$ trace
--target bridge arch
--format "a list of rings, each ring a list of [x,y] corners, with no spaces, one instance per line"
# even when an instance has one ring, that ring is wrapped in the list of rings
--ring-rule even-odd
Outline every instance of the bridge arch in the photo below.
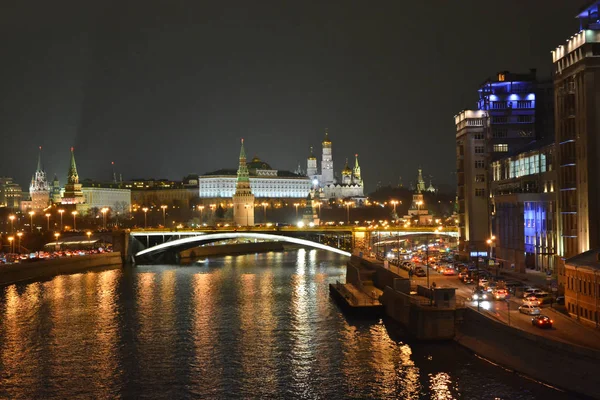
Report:
[[[225,232],[223,233],[215,233],[188,237],[182,238],[159,244],[137,252],[134,256],[136,258],[147,255],[150,255],[178,247],[188,247],[193,244],[201,244],[202,242],[241,238],[252,238],[264,240],[281,241],[307,246],[328,251],[346,256],[351,256],[349,252],[309,240],[281,235],[249,232]]]

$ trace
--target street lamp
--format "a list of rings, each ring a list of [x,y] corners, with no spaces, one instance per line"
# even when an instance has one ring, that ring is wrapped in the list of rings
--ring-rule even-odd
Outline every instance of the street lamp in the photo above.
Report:
[[[298,203],[294,203],[296,215],[296,219],[298,219],[298,208],[300,204]]]
[[[15,218],[16,218],[15,215],[11,215],[13,214],[9,215],[9,219],[11,224],[11,234],[14,233],[13,223]]]
[[[268,203],[264,202],[262,203],[261,204],[262,208],[263,206],[264,219],[265,224],[267,220],[266,215],[266,209],[268,205]]]
[[[73,216],[73,231],[76,231],[76,217],[78,213],[77,211],[72,211],[71,213]]]
[[[56,243],[55,247],[55,251],[59,250],[60,249],[58,241],[58,239],[60,235],[60,233],[56,232],[54,234]],[[62,216],[62,213],[61,214]]]
[[[50,213],[46,213],[45,215],[47,219],[47,231],[49,231],[50,219],[51,214]]]
[[[144,229],[147,229],[147,213],[148,209],[147,207],[143,207],[142,210],[144,213]]]
[[[390,202],[393,206],[394,219],[395,217],[397,220],[396,206],[399,202],[396,200],[391,200]]]
[[[103,215],[103,229],[106,230],[106,215],[109,209],[110,208],[105,207],[100,210]]]
[[[204,205],[199,205],[198,208],[200,212],[200,224],[202,224],[203,218],[203,211],[205,207]]]
[[[169,207],[166,205],[161,205],[161,207],[163,215],[163,227],[167,228],[166,227],[166,209]]]
[[[86,234],[88,238],[88,243],[91,250],[92,246],[90,242],[89,244],[91,237],[92,233],[91,231],[87,231]]]
[[[30,216],[30,227],[32,233],[33,231],[33,217],[35,214],[35,212],[33,211],[29,211],[28,213]]]
[[[347,210],[347,225],[351,224],[350,223],[349,212],[350,204],[351,206],[352,202],[345,202],[345,203]]]
[[[63,209],[58,209],[58,211],[60,215],[60,220],[61,224],[60,226],[60,230],[63,231],[63,214],[65,210]]]
[[[23,235],[22,231],[17,233],[18,241],[18,245],[17,250],[20,255],[21,243],[21,238]]]
[[[14,253],[14,249],[13,244],[14,238],[13,236],[9,236],[8,238],[10,246],[9,245],[11,254]]]

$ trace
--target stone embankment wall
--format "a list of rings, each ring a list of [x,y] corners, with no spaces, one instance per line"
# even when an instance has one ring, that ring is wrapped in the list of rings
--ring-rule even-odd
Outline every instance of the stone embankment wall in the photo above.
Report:
[[[28,280],[47,278],[57,275],[82,272],[90,268],[110,266],[122,266],[121,254],[118,252],[107,253],[68,257],[29,262],[25,262],[14,264],[9,264],[0,266],[0,285],[5,285]]]
[[[273,251],[282,251],[289,246],[284,246],[284,242],[259,242],[257,243],[245,243],[224,245],[206,246],[201,246],[179,252],[181,259],[195,258],[197,257],[221,255],[242,254]]]
[[[581,347],[549,339],[514,328],[508,326],[483,315],[471,309],[465,309],[463,321],[457,326],[456,341],[482,357],[502,366],[558,388],[596,398],[600,397],[598,390],[597,372],[600,371],[600,351]]]

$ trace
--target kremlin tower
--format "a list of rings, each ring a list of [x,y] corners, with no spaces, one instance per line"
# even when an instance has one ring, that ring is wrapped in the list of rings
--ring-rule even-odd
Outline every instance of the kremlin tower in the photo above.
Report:
[[[30,209],[34,211],[42,210],[49,206],[50,198],[50,190],[45,171],[42,169],[41,154],[41,145],[38,150],[40,150],[38,158],[37,168],[31,180],[30,189],[31,202],[27,204]]]
[[[236,190],[232,198],[233,206],[233,214],[234,224],[237,226],[254,226],[254,202],[255,198],[251,191],[248,168],[246,164],[246,157],[242,138],[239,160],[239,165],[237,173]]]
[[[85,199],[82,190],[82,186],[79,182],[79,178],[75,161],[74,150],[71,146],[71,155],[70,164],[68,172],[67,182],[62,200],[62,204],[81,204],[85,203]]]
[[[322,171],[321,176],[321,185],[327,185],[335,183],[334,179],[334,175],[332,155],[332,143],[328,136],[328,132],[326,129],[325,133],[325,137],[322,143],[323,148],[322,157],[321,167]]]

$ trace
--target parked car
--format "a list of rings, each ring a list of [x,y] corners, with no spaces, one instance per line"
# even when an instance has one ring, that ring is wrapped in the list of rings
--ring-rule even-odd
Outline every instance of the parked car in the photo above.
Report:
[[[542,315],[538,315],[533,318],[532,319],[532,325],[541,328],[552,328],[553,324],[553,320],[548,317],[549,316]]]
[[[542,310],[538,307],[526,304],[522,304],[518,309],[520,313],[531,315],[540,315]]]

